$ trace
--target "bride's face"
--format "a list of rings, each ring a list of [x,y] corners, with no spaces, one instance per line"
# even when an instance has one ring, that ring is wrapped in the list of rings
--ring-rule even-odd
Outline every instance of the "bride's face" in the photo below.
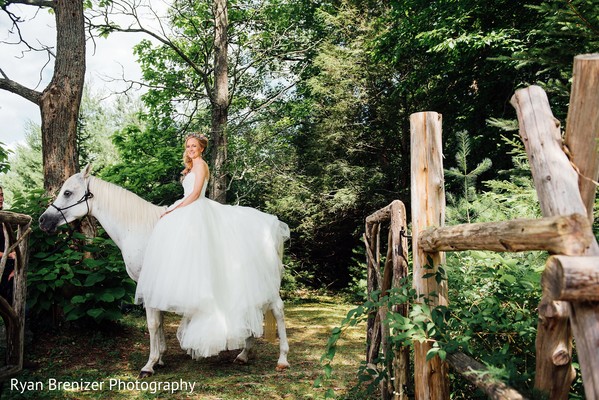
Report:
[[[194,159],[201,156],[203,150],[201,145],[198,139],[191,137],[193,138],[189,138],[186,142],[186,150],[187,156],[191,158],[192,159]]]

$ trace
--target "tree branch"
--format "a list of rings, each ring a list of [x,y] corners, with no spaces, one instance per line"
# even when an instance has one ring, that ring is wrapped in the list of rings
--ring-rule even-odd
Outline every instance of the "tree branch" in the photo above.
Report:
[[[0,7],[7,15],[12,22],[12,27],[8,30],[9,34],[16,35],[18,40],[14,42],[10,42],[2,40],[0,43],[12,45],[18,45],[23,44],[26,48],[26,50],[21,51],[21,58],[28,52],[46,52],[48,56],[48,60],[40,72],[40,79],[38,83],[42,81],[42,75],[45,68],[50,62],[51,58],[56,57],[53,51],[52,47],[44,45],[43,43],[39,43],[40,47],[33,46],[24,38],[19,24],[25,22],[22,18],[16,15],[7,9],[8,5],[17,3],[42,6],[33,1],[21,0],[12,1],[10,0]],[[52,8],[54,8],[54,4],[52,2]]]
[[[21,4],[34,6],[43,7],[48,7],[54,9],[56,6],[54,1],[42,0],[10,0],[6,1],[5,6],[7,6],[11,4]]]
[[[161,34],[157,34],[143,25],[140,18],[135,5],[131,5],[126,2],[117,2],[115,1],[111,3],[113,9],[118,8],[118,14],[124,15],[133,18],[135,23],[123,28],[113,23],[110,23],[107,18],[110,12],[108,11],[103,15],[104,19],[104,23],[100,24],[95,24],[89,21],[90,28],[106,33],[114,32],[135,33],[143,33],[155,39],[173,50],[186,64],[200,75],[205,72],[178,46],[168,38],[161,18],[150,6],[149,8],[155,19],[159,23]]]
[[[568,0],[567,2],[570,7],[575,15],[596,35],[599,35],[599,30],[590,23],[579,11],[572,3],[572,0]]]
[[[8,78],[8,77],[2,69],[0,69],[0,74],[3,76],[0,79],[0,89],[16,94],[32,102],[37,105],[40,105],[41,97],[41,93],[34,90],[28,88]]]

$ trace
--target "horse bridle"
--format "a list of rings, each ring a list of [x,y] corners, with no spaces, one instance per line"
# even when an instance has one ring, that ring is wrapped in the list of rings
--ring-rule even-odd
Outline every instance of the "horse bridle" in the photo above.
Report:
[[[43,260],[47,259],[56,253],[66,246],[67,244],[72,238],[75,232],[73,228],[69,224],[63,211],[69,209],[78,205],[84,202],[86,203],[87,211],[86,215],[89,215],[90,209],[89,205],[88,200],[94,197],[93,193],[90,192],[89,187],[89,180],[84,195],[75,203],[65,207],[58,207],[53,203],[49,204],[60,213],[65,223],[69,230],[68,239],[64,241],[62,245],[57,247],[41,259]]]
[[[88,215],[90,211],[88,200],[94,197],[93,192],[92,194],[89,190],[89,181],[85,192],[83,196],[76,202],[75,203],[65,207],[58,207],[53,203],[52,202],[51,207],[55,208],[61,215],[68,226],[68,222],[65,215],[64,215],[63,211],[69,209],[78,205],[84,202],[85,202],[87,208],[87,212],[86,215]]]

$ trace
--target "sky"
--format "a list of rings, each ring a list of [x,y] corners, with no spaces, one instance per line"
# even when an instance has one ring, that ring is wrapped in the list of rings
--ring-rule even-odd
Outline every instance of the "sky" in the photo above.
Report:
[[[95,38],[95,49],[92,41],[88,40],[86,44],[87,58],[86,84],[92,88],[93,92],[112,93],[123,89],[125,85],[121,78],[123,74],[127,79],[140,80],[141,72],[133,54],[133,46],[145,37],[141,34],[121,33],[113,33],[107,38]],[[9,78],[28,88],[41,91],[47,86],[52,74],[52,63],[43,68],[48,59],[44,52],[33,52],[23,53],[23,47],[0,43],[0,67]],[[25,99],[4,90],[0,90],[0,141],[14,149],[17,143],[24,141],[26,126],[30,120],[39,125],[41,121],[39,107]],[[27,22],[20,27],[24,37],[33,44],[41,43],[54,46],[56,34],[54,16],[46,11],[36,7],[16,4],[9,7],[10,11],[25,18]],[[0,42],[15,42],[17,37],[9,32],[12,24],[4,12],[0,12]],[[108,97],[107,102],[115,97]]]

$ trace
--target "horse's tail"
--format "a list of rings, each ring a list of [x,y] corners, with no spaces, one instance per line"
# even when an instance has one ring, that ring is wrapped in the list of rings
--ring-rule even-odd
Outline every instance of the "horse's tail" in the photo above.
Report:
[[[282,259],[283,261],[284,247],[284,242],[290,239],[290,231],[288,226],[286,223],[279,221],[279,226],[277,238],[278,239],[277,244],[277,252],[280,260],[281,276],[283,271],[283,264]]]
[[[288,226],[286,223],[279,221],[279,227],[277,237],[277,253],[280,261],[279,263],[281,280],[284,268],[283,262],[284,246],[285,241],[289,240],[290,236],[290,231]],[[272,343],[276,342],[277,330],[277,326],[276,319],[271,308],[266,311],[264,322],[264,339]]]

